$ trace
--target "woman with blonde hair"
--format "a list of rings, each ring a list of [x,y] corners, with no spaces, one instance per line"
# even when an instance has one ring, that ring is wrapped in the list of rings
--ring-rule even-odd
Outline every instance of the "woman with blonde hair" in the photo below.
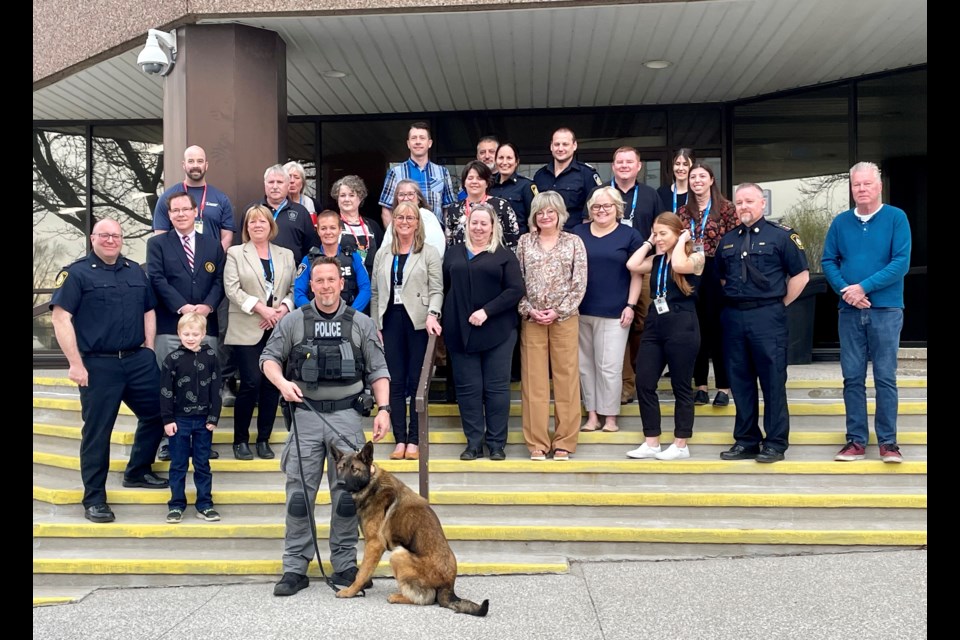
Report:
[[[311,197],[305,195],[306,183],[306,175],[304,167],[298,162],[294,161],[290,161],[283,165],[289,176],[289,188],[288,197],[291,202],[301,205],[307,210],[311,217],[313,225],[316,226],[316,220],[317,212],[315,204]]]
[[[677,460],[691,457],[686,440],[692,436],[694,417],[694,397],[690,382],[700,343],[700,334],[696,306],[697,291],[705,260],[703,254],[694,250],[690,231],[676,214],[664,212],[655,219],[651,235],[627,262],[628,269],[637,274],[651,274],[651,301],[636,363],[636,383],[645,442],[636,449],[627,452],[628,457],[642,459]],[[661,423],[660,403],[657,388],[665,365],[669,365],[675,402],[674,441],[665,451],[660,447]]]

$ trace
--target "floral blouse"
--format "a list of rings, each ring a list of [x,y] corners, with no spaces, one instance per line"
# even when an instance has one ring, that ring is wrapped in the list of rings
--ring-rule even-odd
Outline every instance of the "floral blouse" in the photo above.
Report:
[[[714,257],[722,236],[740,224],[736,211],[735,204],[724,199],[718,208],[712,208],[703,233],[704,253],[705,257]],[[691,216],[687,211],[686,203],[678,209],[677,214],[684,223],[685,228],[690,229],[691,225]],[[696,228],[696,236],[699,237],[702,220],[702,216],[693,222]],[[714,217],[714,213],[719,214]]]
[[[498,217],[501,225],[504,245],[512,250],[516,250],[519,233],[519,228],[515,212],[506,200],[490,195],[485,202],[492,206]],[[467,200],[446,206],[443,211],[444,225],[448,246],[464,242],[467,227],[466,216],[466,210]]]
[[[576,235],[561,231],[556,245],[546,252],[539,243],[539,231],[532,231],[520,237],[516,253],[526,287],[526,294],[519,303],[518,310],[523,319],[527,319],[531,310],[554,309],[561,322],[579,313],[578,308],[584,296],[587,282],[587,257],[583,241]]]

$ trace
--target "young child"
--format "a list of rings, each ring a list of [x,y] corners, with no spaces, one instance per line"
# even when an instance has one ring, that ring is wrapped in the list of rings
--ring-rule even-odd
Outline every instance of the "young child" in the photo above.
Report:
[[[166,523],[179,523],[186,508],[185,481],[190,457],[193,457],[197,517],[207,521],[220,521],[220,514],[212,507],[212,475],[209,462],[212,443],[212,433],[218,421],[221,409],[221,382],[218,370],[216,351],[203,341],[206,331],[206,317],[194,312],[183,314],[178,323],[178,334],[181,344],[165,358],[161,371],[160,403],[165,432],[169,439],[170,461],[169,484],[172,493]]]

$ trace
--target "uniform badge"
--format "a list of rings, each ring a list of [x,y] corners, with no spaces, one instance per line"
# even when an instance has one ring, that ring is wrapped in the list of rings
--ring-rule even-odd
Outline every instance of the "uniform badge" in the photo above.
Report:
[[[530,187],[534,196],[539,195],[539,192],[537,187],[535,183],[531,183]]]
[[[308,265],[301,263],[298,268],[296,274],[295,279],[300,277],[306,270],[308,266]]]
[[[297,211],[289,210],[287,216],[288,214],[288,220],[292,221],[290,222],[295,222],[297,218],[298,213]]]
[[[602,184],[602,182],[598,174],[594,173],[594,179],[597,186],[601,186]]]
[[[800,238],[798,234],[794,233],[790,235],[790,238],[798,248],[802,251],[805,249]]]
[[[216,269],[216,267],[213,262],[207,261],[204,265],[204,269],[209,273],[213,273]]]
[[[57,276],[54,284],[55,288],[61,287],[67,278],[68,274],[68,270],[62,270]]]

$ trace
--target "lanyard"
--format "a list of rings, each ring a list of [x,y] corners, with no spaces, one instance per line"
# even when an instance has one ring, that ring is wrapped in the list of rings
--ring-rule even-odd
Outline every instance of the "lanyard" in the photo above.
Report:
[[[203,192],[198,207],[199,218],[202,220],[203,216],[203,211],[205,206],[206,200],[207,187],[206,182],[203,186]],[[183,183],[184,193],[188,193],[188,186],[185,180]]]
[[[471,211],[470,203],[468,199],[465,202],[465,214],[466,218],[469,218]],[[482,197],[481,203],[486,202],[490,197],[487,193]]]
[[[399,258],[400,254],[395,254],[393,264],[393,282],[395,288],[399,288],[402,284],[402,278],[397,277],[400,275],[399,264]],[[409,259],[410,251],[412,251],[412,244],[410,249],[405,255],[405,267],[406,265],[406,261]]]
[[[709,200],[705,209],[702,213],[702,221],[699,235],[697,235],[695,223],[691,216],[690,224],[691,226],[691,232],[693,236],[693,240],[696,241],[703,238],[710,211],[712,204],[712,200]]]
[[[677,213],[677,185],[675,181],[672,186],[672,209],[673,213]]]
[[[633,196],[631,209],[629,217],[624,217],[629,220],[632,220],[634,215],[637,204],[638,193],[639,191],[638,184],[635,183]],[[611,186],[615,188],[619,189],[615,183],[615,179],[611,179]],[[673,199],[675,200],[675,194]],[[674,207],[674,212],[676,210]],[[675,201],[674,205],[675,208]]]
[[[289,198],[287,198],[278,207],[274,212],[273,215],[274,220],[276,221],[280,212],[290,203]]]
[[[357,241],[358,248],[365,249],[369,246],[368,240],[370,235],[363,221],[363,217],[358,215],[359,224],[364,240],[363,244],[361,244],[360,239],[353,230],[351,223],[348,223],[341,213],[341,218],[345,227]]]
[[[670,267],[664,268],[667,263],[666,255],[663,255],[660,264],[657,277],[657,282],[656,297],[661,298],[665,297],[666,291],[667,277]]]

